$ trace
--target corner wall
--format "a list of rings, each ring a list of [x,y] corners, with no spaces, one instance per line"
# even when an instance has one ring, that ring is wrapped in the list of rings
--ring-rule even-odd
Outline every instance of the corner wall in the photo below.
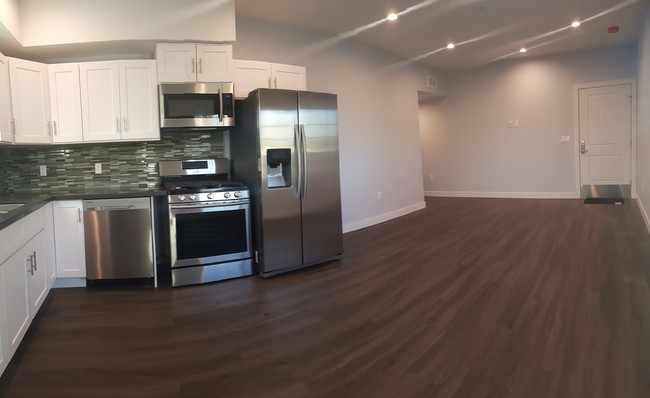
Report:
[[[637,72],[637,46],[619,47],[500,62],[471,70],[457,72],[448,76],[448,96],[440,100],[429,100],[420,103],[420,117],[422,128],[424,190],[428,196],[449,196],[561,198],[579,197],[575,173],[575,151],[573,85],[578,84],[636,78]],[[570,136],[571,143],[561,143],[561,136]],[[510,128],[510,121],[518,121],[519,127]]]
[[[650,9],[646,14],[644,29],[639,42],[639,53],[637,89],[637,166],[636,174],[637,178],[637,188],[638,202],[643,214],[649,230],[650,230],[650,220],[647,213],[650,212],[650,100]]]

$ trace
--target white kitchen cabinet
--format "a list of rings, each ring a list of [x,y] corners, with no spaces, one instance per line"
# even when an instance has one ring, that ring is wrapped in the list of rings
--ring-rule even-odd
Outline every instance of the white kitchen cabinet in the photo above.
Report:
[[[47,64],[13,58],[9,58],[9,70],[11,99],[16,143],[52,143],[52,127],[50,117],[50,108]]]
[[[8,58],[1,53],[0,54],[0,142],[7,143],[14,143],[14,132],[12,114],[10,90]],[[1,358],[0,360],[0,368],[1,366]]]
[[[53,136],[53,142],[60,143],[83,142],[81,102],[81,94],[78,63],[69,63],[67,64],[54,64],[48,65],[48,75],[51,113]]]
[[[1,265],[6,312],[7,335],[9,348],[9,356],[13,355],[25,334],[31,322],[30,309],[29,278],[27,258],[23,249],[20,249]]]
[[[72,200],[68,201],[59,201],[53,202],[54,236],[56,270],[57,278],[67,278],[72,277],[81,278],[85,278],[86,274],[85,259],[85,246],[83,222],[83,209],[81,200]]]
[[[47,258],[46,243],[46,234],[42,231],[25,245],[24,254],[25,258],[26,256],[29,287],[30,307],[30,316],[33,319],[44,301],[49,291],[47,269],[47,263],[50,259]]]
[[[235,98],[246,98],[250,92],[258,88],[270,88],[300,90],[306,90],[306,68],[299,66],[271,63],[258,61],[244,60],[234,60],[235,77],[234,81],[235,93]]]
[[[122,135],[122,140],[160,140],[160,134],[157,86],[156,64],[154,60],[133,60],[131,61],[119,61],[120,99],[123,130]]]
[[[6,312],[6,307],[4,301],[4,293],[0,293],[0,374],[1,376],[8,364],[11,357],[9,344],[8,339],[7,331]],[[4,290],[4,281],[2,269],[0,269],[0,287]]]
[[[44,213],[44,229],[43,231],[45,235],[45,255],[47,259],[46,269],[48,284],[48,289],[52,287],[56,279],[56,270],[54,236],[54,228],[53,207],[53,203],[48,203],[43,207]]]
[[[228,44],[159,43],[156,46],[156,57],[159,83],[205,82],[233,82],[233,70],[232,45]]]
[[[82,116],[84,141],[144,140],[148,139],[155,140],[160,138],[159,126],[155,61],[151,60],[129,60],[125,61],[108,61],[80,63]]]

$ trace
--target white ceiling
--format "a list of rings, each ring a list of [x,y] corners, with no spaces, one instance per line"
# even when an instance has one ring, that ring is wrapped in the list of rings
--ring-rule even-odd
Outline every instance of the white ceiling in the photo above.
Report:
[[[508,57],[526,57],[591,48],[613,46],[636,41],[642,27],[649,0],[235,0],[236,17],[272,22],[317,32],[332,38],[339,36],[362,43],[403,59],[411,59],[433,68],[444,70],[477,66]],[[389,11],[401,13],[398,21],[390,22],[384,19]],[[583,21],[578,29],[568,28],[573,20]],[[444,49],[448,42],[462,43],[452,50]],[[606,29],[611,26],[618,26],[620,31],[611,35]],[[530,49],[524,54],[518,53],[521,46]]]

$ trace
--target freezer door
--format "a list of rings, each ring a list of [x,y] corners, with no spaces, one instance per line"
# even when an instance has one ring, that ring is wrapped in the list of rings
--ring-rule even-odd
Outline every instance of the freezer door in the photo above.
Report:
[[[341,211],[338,144],[337,109],[337,95],[300,91],[299,96],[299,122],[303,131],[304,173],[302,200],[303,264],[312,264],[326,260],[342,253],[343,249]]]
[[[297,104],[297,95],[295,91],[262,89],[257,92],[259,104],[260,167],[261,183],[259,189],[259,202],[261,213],[261,258],[262,274],[302,266],[302,242],[301,215],[298,180],[298,159],[296,151],[296,139],[298,119]],[[269,169],[269,163],[275,164],[273,159],[267,158],[270,149],[286,149],[290,150],[290,166],[284,168],[289,169],[292,176],[286,187],[269,182],[269,175],[275,178],[276,172]]]

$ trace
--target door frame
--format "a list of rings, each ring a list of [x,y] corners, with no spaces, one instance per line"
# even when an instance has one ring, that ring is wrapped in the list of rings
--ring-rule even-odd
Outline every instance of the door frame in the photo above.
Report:
[[[574,110],[573,114],[574,118],[574,146],[574,174],[575,176],[576,198],[580,198],[580,190],[581,186],[580,181],[581,176],[580,171],[580,150],[579,145],[580,137],[579,122],[580,118],[579,111],[579,90],[586,89],[630,84],[632,96],[631,111],[631,158],[630,163],[631,171],[631,197],[637,199],[636,184],[636,167],[637,155],[636,151],[637,143],[637,86],[636,79],[622,79],[617,80],[578,84],[573,84],[573,90]]]

